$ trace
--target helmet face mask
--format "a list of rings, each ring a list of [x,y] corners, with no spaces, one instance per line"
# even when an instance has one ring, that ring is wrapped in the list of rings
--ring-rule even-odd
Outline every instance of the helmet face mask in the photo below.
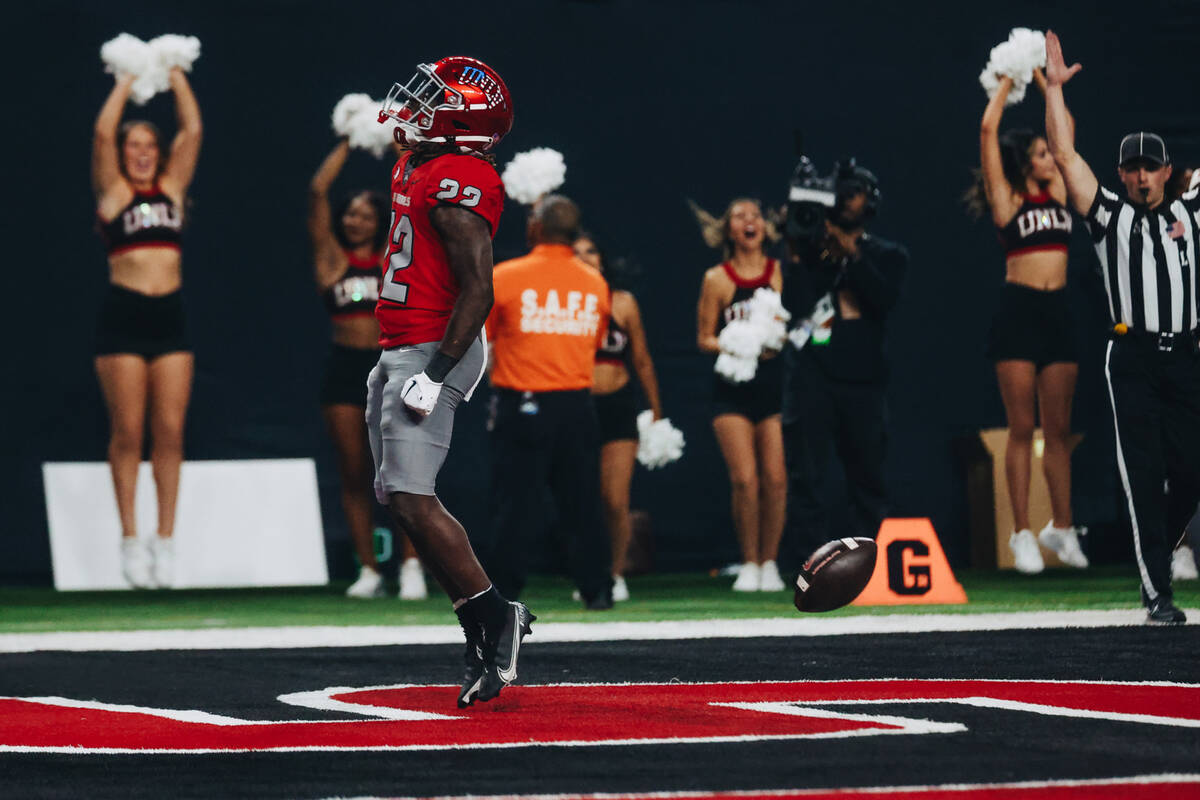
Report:
[[[464,57],[450,57],[431,64],[419,64],[415,74],[404,84],[394,83],[380,111],[379,121],[395,120],[399,124],[398,138],[401,134],[411,144],[427,142],[458,144],[464,150],[487,151],[512,128],[512,104],[507,88],[499,75],[480,61]]]
[[[462,107],[462,96],[450,88],[434,71],[434,65],[419,64],[416,72],[405,85],[394,83],[384,102],[380,115],[394,119],[403,127],[418,135],[431,129],[436,113],[443,109],[457,109]]]

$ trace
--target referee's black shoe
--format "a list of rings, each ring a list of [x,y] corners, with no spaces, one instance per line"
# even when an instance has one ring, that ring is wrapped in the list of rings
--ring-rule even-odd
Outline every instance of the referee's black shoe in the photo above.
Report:
[[[1186,623],[1186,615],[1172,603],[1170,599],[1161,596],[1148,605],[1146,622],[1150,624],[1163,625],[1177,625]]]
[[[531,624],[536,618],[522,602],[510,602],[503,624],[493,630],[485,629],[482,653],[484,668],[476,698],[485,703],[496,697],[502,689],[516,679],[520,646],[523,638],[531,633]]]

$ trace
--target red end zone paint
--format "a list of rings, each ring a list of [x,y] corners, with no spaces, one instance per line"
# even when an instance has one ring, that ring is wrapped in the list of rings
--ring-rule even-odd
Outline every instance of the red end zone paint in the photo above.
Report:
[[[1147,724],[1200,728],[1200,685],[990,681],[890,681],[513,686],[492,703],[461,712],[454,708],[457,687],[413,686],[356,690],[330,690],[293,703],[355,711],[373,720],[252,722],[212,716],[202,712],[120,707],[55,698],[0,698],[0,751],[142,752],[391,749],[716,741],[899,734],[949,733],[966,729],[960,724],[925,721],[920,703],[954,703],[1032,713],[1119,720]],[[881,715],[870,706],[875,703],[914,703],[913,712],[902,717]],[[419,712],[435,718],[395,719],[404,712]]]

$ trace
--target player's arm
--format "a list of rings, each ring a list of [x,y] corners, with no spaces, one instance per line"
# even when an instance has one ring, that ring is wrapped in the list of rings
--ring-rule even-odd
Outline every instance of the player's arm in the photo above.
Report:
[[[119,163],[119,156],[116,145],[118,127],[123,110],[128,100],[134,76],[123,75],[116,80],[113,88],[98,114],[94,127],[92,161],[92,180],[94,193],[98,201],[108,190],[122,179]]]
[[[613,292],[614,306],[620,303],[627,311],[623,326],[629,335],[630,343],[631,362],[653,414],[654,420],[661,419],[663,415],[658,385],[655,370],[649,351],[637,301],[630,292]]]
[[[424,371],[408,379],[401,391],[403,402],[414,412],[423,416],[433,412],[443,381],[479,335],[489,315],[493,302],[491,228],[482,216],[466,209],[451,205],[439,205],[430,211],[430,222],[442,242],[450,269],[456,279],[460,289],[443,338]]]
[[[319,287],[323,290],[338,280],[345,269],[338,244],[333,232],[331,208],[328,195],[331,186],[347,160],[349,151],[348,139],[343,137],[323,161],[310,181],[309,189],[307,227],[313,252],[315,276]]]
[[[200,150],[202,135],[202,125],[199,105],[182,69],[175,67],[169,71],[169,81],[174,95],[178,128],[161,182],[164,190],[170,195],[180,198],[185,194],[194,174]]]
[[[1048,31],[1046,35],[1046,127],[1048,144],[1065,182],[1070,205],[1081,215],[1088,215],[1100,186],[1091,168],[1074,149],[1074,122],[1066,107],[1063,87],[1082,67],[1077,63],[1068,67],[1065,62],[1060,41],[1054,32]]]
[[[720,348],[717,329],[722,297],[721,275],[719,269],[710,269],[704,276],[697,312],[697,345],[701,352],[715,354],[720,353]]]

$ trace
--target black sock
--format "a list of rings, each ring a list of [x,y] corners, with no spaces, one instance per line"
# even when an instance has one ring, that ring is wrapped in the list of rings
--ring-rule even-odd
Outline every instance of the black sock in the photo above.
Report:
[[[455,612],[459,620],[461,626],[469,639],[473,638],[473,634],[477,636],[480,626],[472,607],[468,605],[466,598],[455,601]]]
[[[492,586],[485,591],[474,597],[469,599],[462,605],[461,609],[472,615],[474,619],[488,631],[495,631],[503,625],[509,610],[509,602]]]

